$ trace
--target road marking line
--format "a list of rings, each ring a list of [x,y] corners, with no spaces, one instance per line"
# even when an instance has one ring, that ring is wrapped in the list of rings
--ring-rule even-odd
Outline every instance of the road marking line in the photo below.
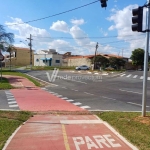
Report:
[[[6,95],[7,98],[14,98],[13,94],[12,96],[8,96]]]
[[[9,98],[6,100],[10,101],[15,100],[15,98]]]
[[[58,97],[64,97],[61,95],[55,95]]]
[[[129,77],[133,74],[129,74],[128,76],[125,77]]]
[[[87,109],[88,108],[92,108],[88,106],[82,106],[79,108]]]
[[[141,106],[143,105],[139,104],[130,102],[127,102],[127,103],[139,106],[143,107]],[[146,106],[148,109],[150,106]]]
[[[58,96],[56,95],[60,95],[57,93],[53,93],[53,95]]]
[[[83,92],[86,94],[91,95],[95,95],[87,92]]]
[[[72,81],[81,83],[86,84],[88,83],[80,81],[79,81],[67,79],[66,78],[62,78],[62,79]]]
[[[70,90],[77,91],[79,90],[73,89]]]
[[[67,89],[66,87],[62,87],[62,88]]]
[[[123,75],[119,75],[122,77],[126,75],[127,74],[121,74]]]
[[[69,102],[75,101],[73,100],[65,100]]]
[[[102,97],[107,99],[116,100],[116,99],[111,98],[103,96]]]
[[[140,79],[143,79],[143,76],[141,76]]]
[[[18,105],[9,105],[9,107],[18,107]]]
[[[13,102],[8,102],[8,104],[17,104],[17,102],[15,101],[11,101]]]
[[[50,92],[52,91],[48,92],[52,94],[56,92]]]
[[[142,93],[131,91],[124,90],[122,89],[118,89],[121,91],[133,93],[139,94],[143,94]]]
[[[64,141],[65,146],[66,150],[70,150],[69,142],[68,139],[66,131],[65,126],[66,125],[62,124],[62,130]]]
[[[78,102],[74,103],[73,104],[77,106],[77,105],[81,105],[83,103]]]
[[[136,76],[133,76],[133,78],[137,78],[138,75],[134,75]]]
[[[66,97],[64,97],[60,99],[66,100],[69,98]]]
[[[104,122],[101,120],[60,120],[60,123],[63,124],[100,124]]]

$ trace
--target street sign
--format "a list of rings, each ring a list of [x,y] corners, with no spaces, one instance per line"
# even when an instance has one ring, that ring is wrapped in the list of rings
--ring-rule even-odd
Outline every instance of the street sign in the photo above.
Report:
[[[3,61],[4,60],[4,56],[2,55],[0,55],[0,61]]]

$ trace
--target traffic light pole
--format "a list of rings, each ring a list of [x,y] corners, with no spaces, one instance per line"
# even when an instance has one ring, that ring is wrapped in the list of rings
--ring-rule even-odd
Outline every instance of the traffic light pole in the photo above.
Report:
[[[142,103],[142,116],[145,117],[146,115],[146,108],[147,92],[147,79],[148,63],[148,59],[149,43],[149,37],[150,21],[150,8],[148,5],[146,15],[146,30],[147,28],[146,35],[146,39],[145,48],[144,61],[144,65],[143,80],[143,88]],[[147,0],[147,3],[150,4],[150,0]]]

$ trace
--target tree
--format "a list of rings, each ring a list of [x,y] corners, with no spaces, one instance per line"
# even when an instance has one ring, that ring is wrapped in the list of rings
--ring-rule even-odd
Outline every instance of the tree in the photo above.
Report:
[[[96,64],[98,61],[102,67],[105,67],[109,62],[109,61],[106,57],[99,55],[97,56],[96,56],[95,60]],[[94,57],[93,60],[94,62]]]
[[[137,48],[139,49],[134,49],[136,50],[132,51],[132,54],[130,58],[132,60],[132,64],[138,66],[136,67],[140,66],[143,67],[144,61],[144,50],[140,48]]]
[[[14,34],[12,33],[7,33],[6,30],[5,30],[3,25],[0,25],[0,49],[4,51],[6,51],[5,45],[8,45],[14,42]]]
[[[9,46],[6,52],[10,53],[9,54],[10,60],[10,71],[11,69],[11,60],[13,52],[17,51],[16,50],[14,46],[13,45],[9,45]]]
[[[124,66],[125,65],[125,61],[121,58],[113,57],[111,57],[110,56],[109,61],[110,66],[115,67],[117,68],[115,69],[119,69],[120,66]]]

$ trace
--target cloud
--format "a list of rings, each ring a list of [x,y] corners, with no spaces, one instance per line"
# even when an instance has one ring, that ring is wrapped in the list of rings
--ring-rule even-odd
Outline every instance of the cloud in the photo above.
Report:
[[[12,30],[17,31],[17,33],[15,33],[15,38],[23,41],[27,40],[27,37],[28,39],[31,33],[33,41],[34,50],[35,49],[37,49],[41,47],[41,44],[43,47],[45,43],[51,41],[51,39],[45,38],[43,37],[50,37],[50,33],[48,32],[44,29],[39,28],[35,27],[32,26],[26,23],[23,23],[22,19],[18,18],[15,18],[11,17],[12,21],[13,22],[8,22],[4,23],[8,26],[8,28]],[[16,44],[22,46],[25,47],[25,43],[27,45],[28,45],[28,42],[25,42],[24,46],[23,45],[23,43],[21,44]],[[16,25],[13,24],[18,24]]]
[[[115,23],[109,27],[108,31],[116,30],[118,34],[118,37],[116,37],[120,40],[122,40],[129,44],[129,50],[127,55],[130,56],[132,51],[137,48],[143,48],[145,44],[145,35],[137,32],[133,32],[131,28],[132,22],[132,9],[136,8],[139,6],[137,5],[129,5],[121,10],[117,10],[113,9],[111,16],[108,18],[107,19],[112,22]]]
[[[84,20],[85,19],[78,19],[80,20],[74,19],[72,19],[71,22],[72,24],[77,25],[81,25],[85,23]]]
[[[47,45],[49,45],[49,49],[54,49],[52,48],[57,49],[58,52],[62,54],[66,53],[67,52],[72,52],[72,54],[76,54],[80,55],[78,54],[82,55],[84,53],[82,48],[71,45],[69,42],[63,40],[57,39],[59,40],[54,40]]]
[[[51,25],[50,29],[53,30],[62,32],[67,33],[69,32],[69,29],[67,23],[64,21],[60,21],[58,20],[57,22],[53,22],[52,27]]]

